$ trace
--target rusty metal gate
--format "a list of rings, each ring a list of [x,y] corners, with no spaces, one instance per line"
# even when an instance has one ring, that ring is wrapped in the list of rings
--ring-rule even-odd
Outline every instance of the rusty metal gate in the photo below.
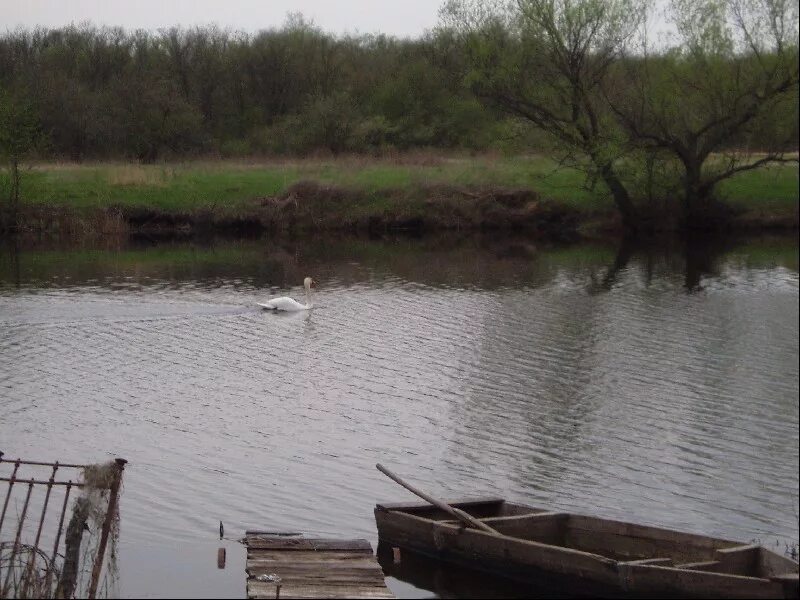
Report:
[[[92,465],[41,462],[17,459],[9,460],[0,451],[0,491],[2,502],[0,517],[0,598],[62,598],[83,597],[94,598],[109,594],[116,575],[116,540],[119,519],[118,502],[126,460],[118,458],[106,464]]]

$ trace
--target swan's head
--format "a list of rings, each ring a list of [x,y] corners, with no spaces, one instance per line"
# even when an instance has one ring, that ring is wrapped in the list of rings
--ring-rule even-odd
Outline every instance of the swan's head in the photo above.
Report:
[[[310,277],[306,277],[304,280],[304,286],[307,292],[308,291],[315,285],[315,284],[314,280]]]

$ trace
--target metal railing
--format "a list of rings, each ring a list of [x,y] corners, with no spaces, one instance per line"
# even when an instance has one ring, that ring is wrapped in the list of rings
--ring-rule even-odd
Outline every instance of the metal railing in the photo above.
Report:
[[[7,484],[0,517],[0,598],[18,597],[22,598],[45,597],[70,598],[79,593],[89,598],[96,598],[109,538],[118,519],[118,501],[126,460],[118,458],[104,466],[8,459],[0,451],[0,481]],[[86,530],[94,539],[92,544],[83,536]],[[71,516],[65,529],[65,521],[71,508]],[[94,533],[88,526],[90,522],[96,526]]]

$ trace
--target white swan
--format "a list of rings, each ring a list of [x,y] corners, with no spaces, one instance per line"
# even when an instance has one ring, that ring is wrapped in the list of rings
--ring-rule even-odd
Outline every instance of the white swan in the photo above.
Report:
[[[285,296],[272,299],[264,303],[256,303],[265,309],[280,311],[294,312],[312,309],[312,304],[310,300],[310,289],[315,283],[311,277],[304,278],[304,286],[306,294],[306,303],[302,304],[290,297]]]

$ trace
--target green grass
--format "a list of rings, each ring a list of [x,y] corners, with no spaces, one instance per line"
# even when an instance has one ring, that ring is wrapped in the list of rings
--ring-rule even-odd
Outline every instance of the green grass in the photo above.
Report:
[[[721,183],[719,191],[723,199],[732,205],[740,208],[756,210],[775,211],[795,210],[800,196],[800,184],[798,180],[798,166],[791,166],[776,165],[763,169],[741,173],[727,181]]]
[[[101,208],[113,205],[155,208],[167,211],[184,211],[215,206],[237,210],[253,198],[274,194],[285,188],[287,183],[297,179],[292,169],[244,170],[233,165],[229,168],[194,166],[164,167],[160,166],[115,165],[54,167],[45,165],[36,168],[23,176],[22,197],[27,204],[66,205],[79,210]]]
[[[112,205],[149,207],[170,211],[181,211],[212,207],[237,210],[245,207],[255,198],[279,194],[298,180],[315,180],[378,194],[384,189],[411,189],[433,184],[510,186],[536,189],[544,196],[579,205],[595,204],[590,194],[582,188],[583,174],[573,170],[561,170],[554,173],[554,162],[541,158],[516,158],[500,159],[480,158],[438,159],[419,164],[351,158],[352,159],[251,163],[221,161],[163,165],[107,164],[85,165],[41,164],[23,174],[22,195],[25,204],[66,205],[79,210],[101,208]]]
[[[84,165],[66,164],[41,164],[25,171],[22,184],[22,202],[31,205],[67,206],[81,211],[112,206],[144,207],[174,212],[211,208],[221,213],[245,210],[257,198],[279,194],[299,180],[312,180],[344,186],[367,192],[373,209],[380,209],[382,190],[407,190],[406,198],[413,202],[420,187],[432,185],[523,187],[536,190],[543,196],[583,210],[612,209],[611,201],[600,193],[586,190],[584,174],[574,169],[557,169],[554,161],[543,157],[445,157],[433,155],[382,160],[356,157],[263,162],[207,161],[154,165],[106,163]],[[733,205],[746,210],[787,212],[796,209],[798,198],[798,166],[779,165],[766,169],[741,174],[719,186],[722,196]],[[0,188],[7,185],[7,173],[0,173]]]

